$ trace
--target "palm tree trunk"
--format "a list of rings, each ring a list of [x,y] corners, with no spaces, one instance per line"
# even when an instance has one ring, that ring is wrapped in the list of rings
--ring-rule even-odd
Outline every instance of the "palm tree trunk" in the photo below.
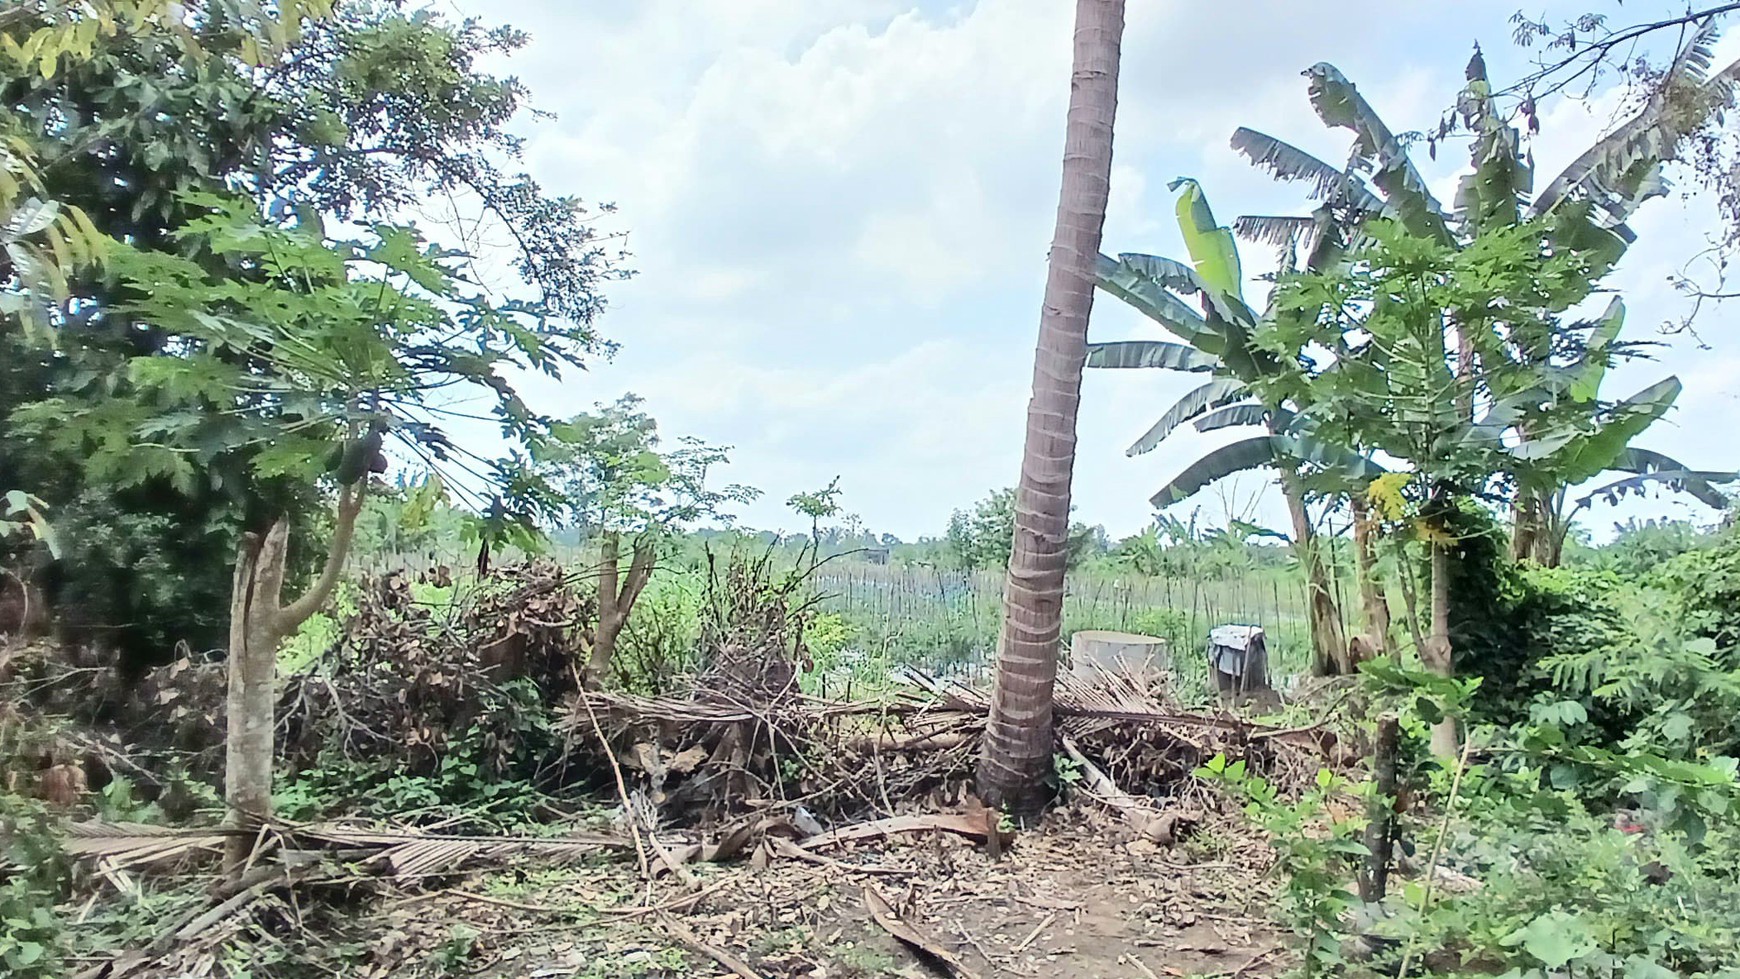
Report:
[[[978,772],[978,788],[985,802],[1022,817],[1038,811],[1044,803],[1044,783],[1053,758],[1053,688],[1061,637],[1071,489],[1082,373],[1086,357],[1086,335],[1094,297],[1095,273],[1109,191],[1121,39],[1124,25],[1124,0],[1077,0],[1072,74],[1059,206],[1043,302],[1021,473],[1016,496],[1015,530],[1004,595],[1004,617],[995,685]]]
[[[1318,676],[1334,676],[1353,672],[1338,608],[1318,543],[1305,506],[1303,491],[1298,475],[1284,470],[1281,476],[1281,486],[1293,526],[1295,547],[1306,572],[1308,596],[1307,611],[1312,643],[1312,674]]]
[[[1395,646],[1391,633],[1391,617],[1389,601],[1377,572],[1375,548],[1372,538],[1372,519],[1368,504],[1361,494],[1355,492],[1352,496],[1353,528],[1357,572],[1359,579],[1365,626],[1369,639],[1374,645],[1374,653],[1393,655]]]

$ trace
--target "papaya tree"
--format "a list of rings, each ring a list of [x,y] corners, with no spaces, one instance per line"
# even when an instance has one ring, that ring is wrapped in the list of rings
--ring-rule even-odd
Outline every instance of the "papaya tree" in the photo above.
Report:
[[[1100,255],[1098,284],[1182,341],[1125,341],[1090,343],[1087,367],[1100,369],[1157,368],[1216,374],[1176,402],[1126,451],[1132,457],[1152,450],[1181,425],[1191,424],[1199,433],[1233,427],[1257,427],[1261,432],[1214,450],[1189,465],[1150,498],[1161,509],[1188,498],[1215,480],[1259,468],[1276,470],[1292,526],[1291,540],[1306,575],[1314,673],[1328,676],[1352,671],[1342,620],[1307,503],[1307,476],[1327,470],[1355,480],[1380,470],[1354,452],[1314,440],[1298,421],[1297,402],[1264,401],[1253,384],[1294,368],[1253,341],[1278,311],[1272,308],[1258,316],[1244,301],[1241,259],[1231,229],[1219,226],[1197,181],[1182,178],[1170,185],[1181,192],[1177,203],[1178,223],[1192,263],[1127,253],[1114,260]],[[1308,261],[1331,265],[1340,253],[1328,248],[1315,250]]]
[[[1629,440],[1670,409],[1681,384],[1668,378],[1615,403],[1575,394],[1606,363],[1607,351],[1598,344],[1576,344],[1576,329],[1566,313],[1594,290],[1602,269],[1598,254],[1548,246],[1558,234],[1550,217],[1485,232],[1466,246],[1414,233],[1399,220],[1384,218],[1366,223],[1357,260],[1334,272],[1304,274],[1284,279],[1275,302],[1299,315],[1280,318],[1259,340],[1270,349],[1311,367],[1268,384],[1273,398],[1309,388],[1317,436],[1363,446],[1388,458],[1400,481],[1389,486],[1409,499],[1404,527],[1425,544],[1430,558],[1430,625],[1419,650],[1422,664],[1440,675],[1451,676],[1449,564],[1459,546],[1450,512],[1466,498],[1512,501],[1519,487],[1576,482],[1616,465]],[[1471,342],[1478,353],[1499,340],[1540,332],[1561,337],[1547,360],[1460,356],[1456,341]],[[1456,721],[1447,717],[1434,730],[1433,747],[1441,754],[1455,753]],[[1333,357],[1311,356],[1310,351],[1334,351]]]
[[[499,302],[460,274],[467,257],[426,243],[410,227],[374,226],[351,238],[329,236],[318,221],[286,227],[265,223],[249,201],[193,194],[187,203],[207,210],[179,233],[200,238],[200,250],[224,259],[221,272],[181,255],[116,246],[108,260],[125,288],[116,306],[123,314],[179,338],[172,355],[140,354],[91,382],[116,393],[104,401],[52,396],[14,412],[13,422],[49,450],[82,458],[89,474],[120,489],[159,479],[185,493],[239,458],[266,492],[252,520],[238,528],[230,616],[225,796],[233,825],[251,826],[271,814],[276,646],[327,601],[343,569],[371,474],[384,468],[383,446],[396,445],[410,464],[458,471],[447,483],[479,495],[492,486],[511,512],[552,515],[557,497],[527,469],[523,448],[548,436],[549,423],[521,402],[510,377],[532,369],[558,376],[591,349],[589,329],[551,317],[535,303]],[[320,570],[300,595],[285,599],[291,515],[269,502],[323,498],[335,513]],[[455,399],[483,397],[511,449],[499,459],[483,459],[451,441],[443,424],[479,408],[454,409]]]
[[[555,425],[536,451],[536,468],[563,497],[566,521],[598,544],[597,588],[598,618],[590,636],[584,672],[587,684],[600,685],[610,669],[619,637],[654,569],[661,548],[671,532],[700,519],[723,516],[727,504],[755,499],[756,490],[736,484],[709,488],[709,472],[728,461],[727,450],[689,436],[679,439],[677,447],[663,450],[656,421],[642,409],[642,400],[631,394]],[[621,567],[626,542],[628,567]]]
[[[265,2],[258,0],[83,0],[0,5],[0,132],[15,134],[35,151],[42,187],[29,195],[81,210],[100,233],[140,248],[194,258],[215,272],[248,274],[204,249],[202,236],[177,233],[203,209],[188,203],[187,192],[247,194],[271,223],[293,225],[303,212],[363,223],[390,221],[431,199],[459,201],[450,239],[499,238],[525,290],[553,314],[583,325],[598,314],[613,261],[580,201],[546,191],[517,168],[527,90],[492,67],[526,41],[524,34],[397,3]],[[27,336],[11,317],[0,323],[0,485],[24,487],[52,502],[67,552],[54,569],[49,599],[68,635],[100,641],[133,667],[151,666],[179,642],[210,649],[226,643],[225,597],[230,590],[228,529],[272,509],[289,514],[294,538],[317,529],[307,499],[271,499],[245,452],[221,454],[182,488],[158,478],[119,491],[77,459],[44,454],[9,421],[13,410],[47,397],[90,400],[94,411],[115,392],[87,382],[94,376],[129,383],[116,367],[143,353],[173,356],[182,338],[134,320],[122,308],[115,276],[68,273],[67,298],[41,315],[52,328],[54,348]],[[303,548],[292,548],[296,575],[318,570]]]

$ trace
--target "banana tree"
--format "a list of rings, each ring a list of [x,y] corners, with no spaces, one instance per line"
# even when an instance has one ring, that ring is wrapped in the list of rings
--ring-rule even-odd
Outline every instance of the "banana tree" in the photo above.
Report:
[[[1671,63],[1654,96],[1633,116],[1588,149],[1530,200],[1532,166],[1518,131],[1495,107],[1484,61],[1478,49],[1471,58],[1455,115],[1426,140],[1432,149],[1458,125],[1470,135],[1470,169],[1459,181],[1452,208],[1443,207],[1432,195],[1401,142],[1354,87],[1333,65],[1317,64],[1306,72],[1312,104],[1324,124],[1354,133],[1349,164],[1340,170],[1278,139],[1244,128],[1234,134],[1232,147],[1280,179],[1306,183],[1319,206],[1310,217],[1247,217],[1234,223],[1241,235],[1276,243],[1290,243],[1306,232],[1315,237],[1314,249],[1355,250],[1370,240],[1360,230],[1374,217],[1394,221],[1412,235],[1462,248],[1478,247],[1483,234],[1534,224],[1545,246],[1583,256],[1585,293],[1617,262],[1635,236],[1625,223],[1641,204],[1666,192],[1661,167],[1675,158],[1685,137],[1734,101],[1740,61],[1711,75],[1714,25],[1704,25]],[[1490,317],[1475,316],[1475,322],[1453,321],[1459,373],[1471,375],[1482,358],[1481,369],[1521,376],[1549,365],[1567,337],[1560,331],[1493,331]],[[1566,489],[1563,484],[1519,487],[1514,505],[1513,555],[1556,563]],[[1596,330],[1587,343],[1609,358],[1623,351],[1612,335]],[[1588,397],[1585,429],[1598,423],[1605,404]],[[1512,437],[1526,442],[1537,434],[1526,423],[1512,429]],[[1474,389],[1465,385],[1461,407],[1472,418]],[[1684,489],[1686,481],[1663,480],[1661,485]],[[1619,461],[1619,445],[1609,461]]]
[[[1213,451],[1188,466],[1150,499],[1158,509],[1186,499],[1217,479],[1260,468],[1277,470],[1293,529],[1293,537],[1308,583],[1314,672],[1323,675],[1349,672],[1352,668],[1340,614],[1306,503],[1304,474],[1331,468],[1359,477],[1371,464],[1357,455],[1314,439],[1289,402],[1261,397],[1252,384],[1294,370],[1254,341],[1270,314],[1255,315],[1244,300],[1242,265],[1232,230],[1218,225],[1198,182],[1180,178],[1170,188],[1180,191],[1176,213],[1191,264],[1149,255],[1123,254],[1117,260],[1100,256],[1098,284],[1182,341],[1125,341],[1089,344],[1087,367],[1103,369],[1156,368],[1217,374],[1174,404],[1126,452],[1132,457],[1152,450],[1181,425],[1192,424],[1198,432],[1245,426],[1264,431]]]

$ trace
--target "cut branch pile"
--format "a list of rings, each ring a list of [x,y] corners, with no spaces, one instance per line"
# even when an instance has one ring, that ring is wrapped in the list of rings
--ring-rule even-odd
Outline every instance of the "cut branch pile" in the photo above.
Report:
[[[405,775],[433,772],[450,738],[476,724],[488,725],[495,757],[483,760],[486,776],[504,777],[523,727],[512,713],[554,705],[576,688],[575,657],[596,621],[596,602],[579,587],[581,581],[550,560],[496,566],[464,601],[445,606],[442,612],[417,599],[414,584],[439,584],[438,580],[415,581],[402,570],[368,581],[342,640],[319,664],[289,680],[279,708],[282,750],[293,768],[314,764],[322,751],[339,750],[347,756],[391,761]],[[525,696],[506,696],[504,688],[518,681]],[[445,579],[445,569],[438,568],[422,577]]]

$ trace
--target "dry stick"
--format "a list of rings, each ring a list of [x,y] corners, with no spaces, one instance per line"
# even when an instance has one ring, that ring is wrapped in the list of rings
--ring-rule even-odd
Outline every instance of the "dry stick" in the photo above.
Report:
[[[691,930],[676,919],[667,914],[660,914],[661,921],[681,943],[693,950],[705,955],[741,979],[763,979],[763,977],[749,966],[725,950],[703,941]]]
[[[1040,921],[1028,934],[1023,940],[1014,947],[1013,952],[1019,953],[1027,948],[1045,928],[1054,922],[1057,916],[1056,912],[1052,912]]]
[[[1427,878],[1424,885],[1418,912],[1423,915],[1431,903],[1437,867],[1447,835],[1461,783],[1474,739],[1471,735],[1465,739],[1445,806],[1445,811],[1426,870]],[[1417,936],[1416,932],[1411,934],[1397,975],[1397,979],[1406,979],[1413,954]]]
[[[647,898],[650,903],[652,875],[634,811],[620,766],[603,732],[576,665],[571,661],[569,665],[576,682],[581,684],[579,698],[586,707],[590,723],[613,773],[614,781],[635,848],[640,872],[647,883]]]

